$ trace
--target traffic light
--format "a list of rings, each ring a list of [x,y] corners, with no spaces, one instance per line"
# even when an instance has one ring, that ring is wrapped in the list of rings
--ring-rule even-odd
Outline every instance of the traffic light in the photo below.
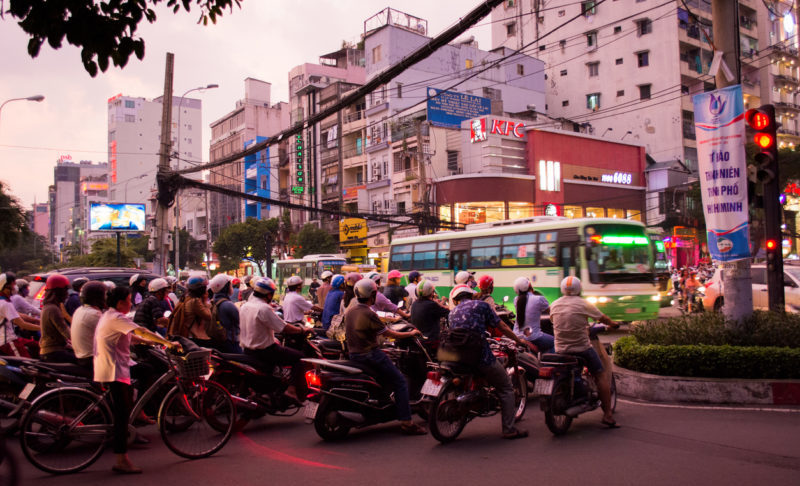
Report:
[[[779,255],[780,247],[776,239],[767,239],[766,242],[766,253],[768,270],[773,271]]]
[[[775,118],[775,110],[772,104],[763,105],[756,109],[750,109],[745,114],[745,118],[748,124],[755,132],[754,141],[760,150],[755,156],[757,167],[756,177],[758,181],[763,183],[771,181],[775,178],[777,171],[778,152],[777,151],[777,126]]]

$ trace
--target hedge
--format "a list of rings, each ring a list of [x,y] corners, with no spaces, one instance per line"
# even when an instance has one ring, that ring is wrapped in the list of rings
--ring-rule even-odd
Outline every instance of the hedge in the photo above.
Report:
[[[640,344],[635,336],[627,336],[618,340],[614,346],[614,362],[621,367],[634,371],[658,375],[692,377],[756,379],[800,379],[800,348],[693,344],[685,345],[664,345]]]

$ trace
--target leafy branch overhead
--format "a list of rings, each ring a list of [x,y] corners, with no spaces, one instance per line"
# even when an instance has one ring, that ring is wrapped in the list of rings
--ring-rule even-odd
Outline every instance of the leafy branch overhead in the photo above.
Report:
[[[227,8],[232,12],[234,4],[240,8],[242,0],[109,0],[98,2],[90,0],[50,1],[44,0],[10,0],[8,13],[19,20],[20,27],[29,35],[28,52],[31,57],[37,57],[42,46],[46,41],[54,50],[62,47],[64,39],[81,49],[81,59],[86,70],[93,78],[99,70],[105,72],[111,63],[115,66],[124,67],[133,53],[140,61],[145,55],[145,40],[135,35],[138,25],[144,20],[150,23],[156,22],[156,12],[151,8],[163,3],[175,13],[182,9],[189,13],[194,4],[200,11],[198,22],[207,25],[209,21],[216,23],[217,18],[223,15],[223,10]]]

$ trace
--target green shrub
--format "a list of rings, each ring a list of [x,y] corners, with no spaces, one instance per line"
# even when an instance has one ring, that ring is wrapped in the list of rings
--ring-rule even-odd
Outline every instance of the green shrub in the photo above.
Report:
[[[757,379],[800,379],[800,349],[785,347],[766,347],[698,344],[678,345],[641,344],[635,335],[621,338],[614,345],[614,360],[617,365],[635,371],[666,376]]]
[[[689,344],[747,346],[766,346],[800,348],[800,315],[757,311],[735,328],[727,328],[724,316],[719,313],[703,313],[657,321],[649,321],[634,328],[633,334],[641,344],[669,345],[685,345]]]

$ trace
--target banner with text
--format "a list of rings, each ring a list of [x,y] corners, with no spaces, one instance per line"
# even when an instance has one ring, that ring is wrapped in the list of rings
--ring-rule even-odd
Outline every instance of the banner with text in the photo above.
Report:
[[[698,164],[702,201],[706,224],[709,251],[714,260],[724,262],[750,258],[746,155],[744,146],[745,129],[743,98],[740,84],[693,96]]]
[[[491,99],[452,91],[445,91],[429,87],[428,91],[427,112],[428,121],[433,125],[451,128],[460,128],[462,121],[474,118],[491,113]]]

